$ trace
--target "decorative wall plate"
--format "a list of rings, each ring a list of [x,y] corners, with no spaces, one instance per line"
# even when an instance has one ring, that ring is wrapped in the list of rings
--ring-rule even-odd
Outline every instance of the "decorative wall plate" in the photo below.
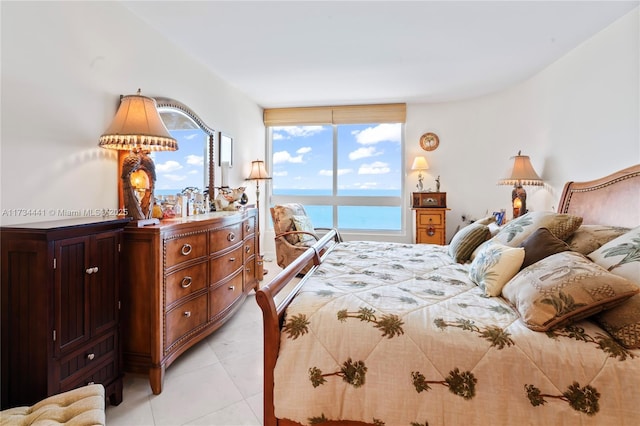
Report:
[[[422,135],[420,139],[420,145],[423,150],[428,151],[432,151],[436,149],[439,145],[439,137],[434,133],[429,132]]]

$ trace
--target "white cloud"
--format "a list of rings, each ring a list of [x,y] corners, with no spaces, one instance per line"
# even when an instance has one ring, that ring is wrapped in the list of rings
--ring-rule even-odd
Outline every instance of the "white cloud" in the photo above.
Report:
[[[321,132],[325,131],[329,129],[322,126],[285,126],[283,127],[272,127],[272,131],[274,139],[288,139],[292,137],[309,137]]]
[[[272,174],[273,177],[281,177],[288,176],[288,171],[276,172],[274,171]]]
[[[376,148],[374,147],[362,147],[350,153],[349,154],[349,159],[352,160],[356,160],[364,158],[366,158],[374,156],[382,155],[382,152],[376,152]]]
[[[317,173],[321,176],[333,176],[333,171],[328,169],[322,169]],[[339,176],[345,175],[348,174],[353,173],[353,169],[338,169],[337,174]]]
[[[273,164],[290,163],[303,163],[302,154],[294,157],[287,151],[280,151],[273,154]]]
[[[389,168],[387,163],[381,162],[373,162],[375,163],[361,165],[358,171],[358,175],[373,174],[386,174],[390,172],[390,168]]]
[[[401,141],[401,124],[395,123],[396,124],[388,123],[383,123],[373,127],[369,127],[361,131],[353,131],[357,142],[364,145],[375,144],[379,142],[388,141],[400,143]]]
[[[193,155],[187,155],[186,160],[187,164],[191,165],[200,166],[204,165],[204,158],[203,156]]]
[[[169,160],[165,162],[160,164],[156,164],[155,168],[157,172],[162,173],[166,173],[171,172],[182,169],[184,167],[178,162],[173,160]]]
[[[301,147],[295,152],[298,154],[302,154],[300,155],[306,154],[312,151],[312,148],[310,147]]]

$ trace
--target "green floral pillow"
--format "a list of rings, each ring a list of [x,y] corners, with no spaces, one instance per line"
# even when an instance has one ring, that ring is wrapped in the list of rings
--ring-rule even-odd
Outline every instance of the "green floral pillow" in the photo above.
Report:
[[[587,317],[620,304],[639,292],[640,288],[627,279],[613,274],[576,252],[566,251],[545,258],[520,271],[516,276],[503,287],[502,294],[518,311],[526,327],[536,331],[546,331]]]
[[[298,234],[299,242],[304,244],[313,243],[318,240],[313,236],[315,234],[315,230],[313,226],[309,217],[305,215],[293,215],[292,218],[294,224],[295,230],[300,231],[309,232],[313,235],[307,234]]]
[[[612,240],[630,231],[629,228],[618,227],[598,225],[581,225],[566,242],[571,250],[587,255]]]
[[[537,212],[530,212],[507,223],[498,233],[493,239],[502,244],[513,247],[517,247],[521,243],[536,230],[543,227],[548,229],[558,239],[565,240],[571,236],[582,223],[582,218],[577,216],[566,214],[562,214],[551,212],[535,211]]]
[[[495,243],[486,246],[480,251],[472,263],[469,270],[469,277],[479,286],[485,290],[485,294],[492,296],[499,296],[504,285],[515,276],[519,270],[525,256],[525,248],[514,248]]]

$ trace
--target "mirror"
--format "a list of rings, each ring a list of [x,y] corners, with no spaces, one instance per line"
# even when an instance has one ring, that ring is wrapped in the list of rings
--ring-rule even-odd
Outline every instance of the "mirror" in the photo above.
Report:
[[[175,151],[158,151],[151,153],[156,169],[156,181],[154,195],[158,197],[178,194],[187,189],[198,192],[210,194],[211,199],[215,198],[214,181],[214,165],[215,131],[204,123],[190,108],[178,101],[169,98],[155,97],[158,110],[165,125],[173,137],[177,139],[179,149]]]

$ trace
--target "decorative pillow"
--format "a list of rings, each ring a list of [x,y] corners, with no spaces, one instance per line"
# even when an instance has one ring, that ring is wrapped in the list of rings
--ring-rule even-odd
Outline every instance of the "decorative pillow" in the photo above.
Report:
[[[520,269],[523,269],[530,265],[551,255],[554,254],[569,250],[569,246],[563,241],[556,237],[546,228],[539,228],[520,244],[520,247],[524,248],[525,253],[524,260]]]
[[[471,254],[480,244],[488,239],[490,234],[487,226],[485,225],[473,223],[463,228],[455,234],[450,243],[448,251],[450,256],[458,263],[464,263],[469,260]]]
[[[526,326],[535,331],[544,331],[573,322],[612,307],[624,301],[640,291],[638,287],[628,280],[613,274],[576,252],[566,251],[545,258],[521,271],[503,287],[502,294],[518,311]]]
[[[587,256],[596,263],[614,274],[624,277],[640,285],[640,226],[629,231],[621,236],[610,241]]]
[[[536,211],[527,213],[507,223],[498,233],[494,238],[499,243],[513,247],[517,247],[530,235],[539,228],[544,227],[548,229],[553,235],[562,240],[567,240],[582,223],[582,218],[577,216],[566,214],[562,214],[551,212]]]
[[[640,348],[640,293],[621,304],[611,309],[601,313],[595,317],[596,321],[618,341],[623,346],[631,349]]]
[[[309,217],[305,215],[293,215],[292,218],[294,225],[296,231],[301,231],[308,232],[315,235],[315,231],[313,226]],[[318,240],[312,236],[314,235],[304,234],[298,234],[299,242],[305,244],[316,241]]]
[[[496,219],[493,215],[480,219],[472,222],[476,224],[487,225],[487,226],[492,223],[495,223]]]
[[[608,242],[624,234],[630,230],[629,228],[618,227],[598,225],[581,225],[574,233],[574,234],[566,240],[571,250],[587,255],[596,250]]]
[[[515,276],[519,270],[525,256],[525,249],[521,248],[514,248],[495,243],[486,246],[480,251],[472,263],[469,270],[469,277],[479,286],[484,289],[485,293],[490,296],[499,296],[504,285]]]
[[[277,235],[279,234],[295,230],[295,226],[293,222],[293,215],[306,215],[303,205],[299,203],[289,203],[287,204],[277,205],[273,207],[272,216],[274,224],[274,229]],[[299,242],[299,234],[290,234],[283,237],[291,244],[294,245]]]

